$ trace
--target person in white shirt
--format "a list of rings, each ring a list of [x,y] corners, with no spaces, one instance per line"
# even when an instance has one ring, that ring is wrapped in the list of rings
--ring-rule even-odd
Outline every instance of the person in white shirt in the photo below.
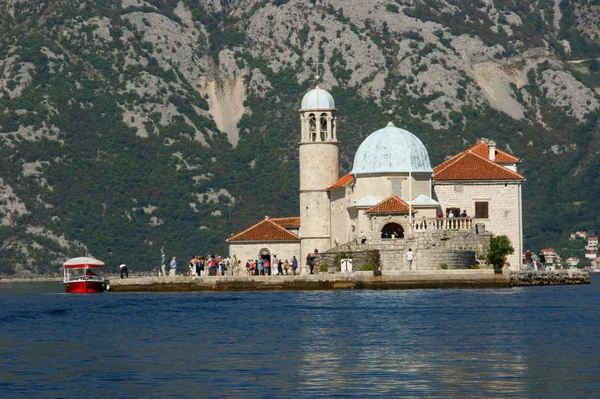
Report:
[[[170,271],[169,275],[171,276],[175,276],[176,275],[177,263],[176,258],[174,255],[170,263]]]
[[[408,262],[409,266],[409,270],[412,270],[412,265],[413,261],[415,258],[414,253],[413,253],[411,248],[410,247],[406,255],[406,258]]]

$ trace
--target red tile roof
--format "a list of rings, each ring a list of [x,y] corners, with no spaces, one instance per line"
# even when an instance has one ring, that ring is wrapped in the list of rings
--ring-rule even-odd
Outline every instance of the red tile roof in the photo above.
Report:
[[[516,163],[519,159],[497,149],[497,156],[496,161],[489,161],[488,154],[484,151],[489,151],[488,143],[480,142],[475,145],[438,165],[434,169],[433,180],[439,181],[442,180],[524,180],[523,176],[497,163],[499,162]]]
[[[520,159],[514,156],[496,148],[495,153],[495,162],[500,163],[516,163],[520,162]],[[474,153],[480,156],[485,158],[489,158],[489,144],[483,141],[479,141],[478,143],[466,150]]]
[[[409,213],[409,205],[403,200],[396,195],[392,195],[371,208],[365,211],[365,213],[370,214],[381,214],[404,213]]]
[[[281,218],[279,219],[265,219],[243,231],[232,236],[227,239],[226,242],[239,241],[299,241],[299,236],[291,232],[278,223],[284,220],[290,220],[295,218]]]
[[[331,189],[343,187],[349,183],[353,181],[354,177],[349,173],[347,173],[347,174],[341,177],[337,182],[332,185],[327,188]]]
[[[299,228],[300,226],[300,217],[285,217],[281,218],[270,218],[270,220],[283,227],[288,228]]]

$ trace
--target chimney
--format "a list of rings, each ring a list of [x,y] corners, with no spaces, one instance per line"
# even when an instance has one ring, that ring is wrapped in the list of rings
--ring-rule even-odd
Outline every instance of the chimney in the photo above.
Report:
[[[491,161],[495,161],[495,158],[496,144],[494,141],[490,140],[488,144],[489,148],[489,160]]]

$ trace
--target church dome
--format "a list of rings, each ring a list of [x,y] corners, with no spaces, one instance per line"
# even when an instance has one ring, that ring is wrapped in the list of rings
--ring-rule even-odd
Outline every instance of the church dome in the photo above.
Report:
[[[399,173],[416,172],[425,172],[432,173],[428,152],[422,142],[413,134],[403,129],[395,127],[391,121],[386,127],[375,132],[368,136],[359,147],[355,155],[354,163],[351,174],[355,175],[366,174]]]
[[[304,96],[301,103],[301,110],[322,109],[335,109],[335,105],[334,100],[330,93],[322,89],[317,86],[316,88],[311,90],[307,93]]]

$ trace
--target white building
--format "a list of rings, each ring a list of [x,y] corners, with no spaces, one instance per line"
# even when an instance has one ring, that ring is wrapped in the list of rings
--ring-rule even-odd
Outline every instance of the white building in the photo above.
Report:
[[[346,243],[355,243],[364,236],[368,242],[384,239],[412,238],[429,225],[451,230],[472,229],[480,222],[492,234],[508,236],[514,248],[514,254],[507,257],[511,267],[517,269],[520,264],[519,255],[522,251],[522,214],[521,189],[524,179],[517,171],[518,158],[498,149],[493,141],[483,140],[432,169],[426,148],[415,135],[390,123],[367,137],[359,147],[355,155],[352,170],[339,178],[339,155],[335,101],[328,92],[317,87],[306,94],[302,100],[300,112],[299,168],[300,172],[300,218],[266,219],[229,238],[230,256],[236,255],[240,260],[277,255],[280,260],[296,256],[302,266],[307,253],[322,252]],[[441,213],[444,218],[435,219]]]

